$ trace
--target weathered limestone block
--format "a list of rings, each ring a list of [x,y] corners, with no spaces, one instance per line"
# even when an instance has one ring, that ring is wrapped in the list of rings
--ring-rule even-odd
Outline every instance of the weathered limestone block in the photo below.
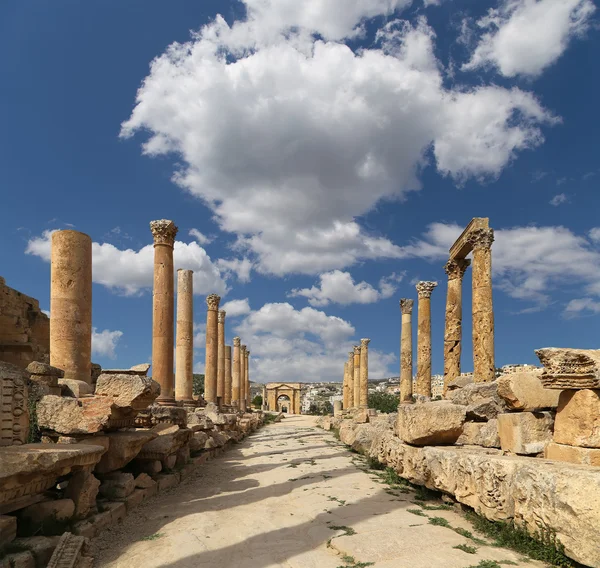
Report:
[[[147,374],[151,366],[152,365],[147,363],[143,363],[131,367],[130,370],[131,371],[142,374],[143,376],[147,376]]]
[[[512,410],[527,411],[546,409],[553,409],[557,407],[560,391],[547,389],[543,387],[540,380],[541,370],[535,371],[511,373],[503,375],[497,379],[498,391],[498,395],[505,401],[508,408]]]
[[[498,387],[497,381],[492,381],[488,382],[480,382],[470,383],[461,388],[453,390],[449,390],[446,397],[455,404],[470,406],[478,403],[485,402],[491,399],[505,412],[506,406],[504,400],[499,396],[497,391]]]
[[[187,423],[187,410],[182,407],[155,404],[144,410],[138,413],[135,421],[135,425],[140,428],[152,428],[160,424],[177,425],[185,427]]]
[[[8,516],[2,515],[0,518],[0,549],[4,548],[8,544],[13,541],[16,537],[17,531],[17,518],[13,516]]]
[[[209,437],[207,433],[203,431],[198,431],[193,433],[193,435],[190,441],[190,450],[193,452],[198,452],[205,449],[206,443]]]
[[[213,421],[207,416],[197,411],[195,412],[189,412],[187,416],[187,425],[191,427],[194,431],[203,430],[209,430],[213,429],[214,425]]]
[[[32,501],[23,503],[24,498],[40,494],[56,484],[58,478],[82,469],[91,470],[98,461],[104,450],[101,446],[44,444],[40,443],[3,448],[0,463],[0,513],[10,512],[28,506]]]
[[[44,534],[48,535],[48,531],[52,529],[54,525],[61,532],[51,534],[62,534],[61,521],[66,521],[74,516],[75,510],[75,503],[70,499],[59,499],[57,500],[47,501],[30,505],[19,512],[19,534],[22,536],[27,536],[39,533],[40,529],[45,528]],[[60,523],[56,524],[57,520]]]
[[[48,377],[64,378],[64,370],[52,366],[46,363],[37,361],[33,361],[27,366],[26,370],[33,375]]]
[[[85,381],[73,379],[63,379],[58,379],[58,383],[61,388],[61,392],[62,396],[65,396],[77,398],[93,395],[93,386]]]
[[[95,391],[96,396],[103,396],[112,398],[117,406],[121,408],[130,408],[136,411],[144,410],[153,403],[160,393],[160,387],[159,383],[145,376],[119,373],[115,374],[107,373],[105,370],[98,378]]]
[[[560,395],[556,418],[554,441],[561,444],[593,448],[600,448],[600,389],[586,389],[584,390],[564,390]]]
[[[524,455],[542,453],[547,444],[551,441],[554,424],[554,415],[546,410],[541,412],[531,412],[509,413],[498,415],[498,432],[502,450]]]
[[[460,435],[466,418],[466,407],[454,404],[447,401],[437,401],[420,404],[408,405],[401,405],[398,410],[397,433],[400,439],[407,443],[417,445],[452,444],[456,442]]]
[[[114,472],[105,476],[100,486],[99,491],[100,495],[110,500],[114,500],[123,499],[129,496],[134,490],[136,486],[135,479],[133,475],[129,473],[118,472]]]
[[[65,493],[65,498],[70,499],[75,503],[75,518],[81,518],[85,517],[96,507],[96,499],[100,485],[100,481],[87,471],[78,471],[69,480]]]
[[[140,460],[135,462],[136,471],[137,471],[151,475],[155,475],[161,472],[163,468],[162,462],[158,460]]]
[[[28,392],[27,383],[29,379],[29,372],[9,363],[0,362],[0,446],[8,446],[26,444],[29,432]]]
[[[80,437],[64,436],[52,437],[44,436],[41,440],[46,443],[71,444],[80,444],[101,446],[104,450],[104,454],[109,449],[109,437],[106,435],[94,435],[90,436],[84,436]]]
[[[463,426],[463,431],[456,443],[458,445],[475,445],[490,448],[500,448],[500,439],[498,433],[498,423],[497,419],[492,419],[487,422],[466,422]]]
[[[496,418],[503,410],[493,398],[487,398],[467,406],[466,411],[467,420],[486,421]]]
[[[156,438],[144,444],[136,459],[139,460],[165,460],[170,456],[175,455],[179,449],[188,444],[192,434],[191,430],[185,429],[175,425],[161,424],[153,427],[153,432],[157,434]]]
[[[88,540],[82,536],[77,536],[68,532],[62,535],[49,561],[47,568],[84,568],[88,566],[92,566],[90,557],[86,556],[88,547]]]
[[[95,385],[100,374],[102,374],[102,369],[101,365],[95,363],[91,363],[91,383]]]
[[[448,382],[447,391],[450,392],[460,389],[474,382],[473,375],[469,374],[470,375],[461,375],[457,377],[453,380]]]
[[[108,433],[107,437],[109,441],[108,452],[104,454],[94,470],[102,475],[122,468],[135,458],[146,443],[157,437],[156,433],[150,430],[125,430],[121,431]]]
[[[553,460],[585,465],[600,467],[600,449],[592,448],[585,448],[561,444],[551,442],[545,447],[544,454],[544,458]]]
[[[144,473],[140,473],[135,479],[135,488],[146,489],[152,487],[156,485],[156,483],[148,474]]]
[[[61,536],[44,537],[46,536],[33,536],[35,537],[19,538],[14,541],[14,544],[22,549],[28,550],[33,556],[35,560],[35,566],[40,568],[43,567],[48,567],[51,557],[57,546],[60,540]]]
[[[594,350],[559,348],[543,348],[535,351],[544,368],[540,379],[544,387],[550,389],[600,389],[600,350]]]

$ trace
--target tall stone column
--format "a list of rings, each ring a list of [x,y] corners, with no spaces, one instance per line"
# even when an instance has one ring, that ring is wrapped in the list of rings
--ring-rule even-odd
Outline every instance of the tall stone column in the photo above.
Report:
[[[176,340],[175,400],[187,403],[193,403],[193,271],[180,269],[177,272],[177,307]]]
[[[217,398],[219,405],[223,404],[225,388],[225,324],[226,312],[223,310],[218,310],[218,332],[217,377]]]
[[[262,398],[263,400],[262,405],[262,409],[264,410],[268,410],[267,394],[267,390],[266,385],[263,385],[262,390]]]
[[[353,408],[354,406],[354,355],[353,351],[348,353],[349,357],[347,364],[347,373],[348,395],[348,409]]]
[[[231,406],[232,392],[232,351],[231,346],[226,345],[225,348],[225,376],[224,397],[223,401],[226,406]]]
[[[354,401],[354,407],[359,409],[360,405],[360,368],[361,350],[360,346],[353,346],[353,363]]]
[[[360,362],[360,395],[359,406],[362,408],[368,408],[368,345],[371,339],[361,339]]]
[[[246,387],[245,391],[246,397],[246,407],[249,411],[252,407],[251,402],[250,374],[249,373],[249,363],[250,351],[247,350],[245,354],[246,355],[245,360],[245,369]]]
[[[207,403],[217,403],[217,379],[218,357],[218,310],[220,298],[217,294],[211,294],[206,298],[207,306],[206,341],[205,360],[205,399]]]
[[[494,334],[494,319],[492,295],[492,271],[491,248],[494,238],[493,229],[477,229],[468,237],[473,246],[472,292],[474,381],[479,382],[487,382],[495,379]]]
[[[240,352],[240,410],[245,412],[247,408],[246,403],[246,345],[241,345]]]
[[[50,359],[50,364],[65,371],[64,378],[79,380],[91,384],[92,293],[92,242],[89,236],[80,232],[69,230],[53,232],[51,239]]]
[[[344,362],[343,379],[342,387],[343,405],[344,410],[348,408],[348,361]]]
[[[239,409],[240,407],[240,378],[241,374],[240,370],[241,348],[240,350],[241,341],[239,337],[233,337],[233,351],[232,374],[232,398],[231,402],[233,406]]]
[[[437,285],[437,282],[422,281],[417,283],[416,287],[418,294],[418,311],[417,366],[416,394],[431,397],[431,307],[430,303],[431,293]]]
[[[462,283],[464,274],[467,268],[470,264],[470,260],[466,259],[448,261],[444,268],[448,277],[448,283],[446,307],[444,345],[444,395],[446,392],[448,383],[458,377],[461,371],[460,366],[462,334]]]
[[[412,332],[412,313],[414,302],[412,299],[403,298],[400,300],[401,316],[401,334],[400,357],[400,403],[412,403],[413,381],[412,375],[413,371]]]
[[[173,251],[175,238],[178,230],[173,221],[161,219],[150,222],[150,227],[154,240],[154,276],[153,299],[153,329],[152,352],[152,378],[160,384],[161,392],[156,402],[162,405],[171,405],[175,403],[174,392],[173,359],[174,345],[174,284]]]

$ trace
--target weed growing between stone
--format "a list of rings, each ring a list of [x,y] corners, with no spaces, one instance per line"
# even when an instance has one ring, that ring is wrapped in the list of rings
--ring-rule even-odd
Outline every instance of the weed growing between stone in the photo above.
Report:
[[[375,564],[372,562],[357,562],[353,557],[346,555],[342,555],[342,559],[345,564],[336,568],[364,568]]]
[[[143,537],[139,540],[144,541],[152,541],[162,537],[163,535],[164,537],[163,533],[154,533],[154,534]]]
[[[338,498],[337,497],[329,496],[328,499],[330,501],[334,501],[338,503],[342,506],[346,504],[346,501]]]
[[[344,531],[345,534],[341,536],[351,536],[356,534],[356,531],[352,528],[347,526],[343,526],[333,525],[328,527],[330,528],[330,529],[335,531],[339,530]]]
[[[469,554],[474,554],[479,550],[475,547],[463,544],[461,544],[453,547],[454,549],[458,549],[463,551]]]
[[[420,509],[407,509],[407,512],[411,513],[415,515],[423,517],[427,517],[427,515]]]
[[[454,508],[451,506],[446,504],[430,505],[427,504],[422,502],[416,502],[413,504],[419,505],[422,509],[430,511],[441,510],[451,510]]]
[[[448,520],[444,518],[440,517],[432,517],[430,518],[429,519],[429,524],[440,526],[448,528],[452,528]]]

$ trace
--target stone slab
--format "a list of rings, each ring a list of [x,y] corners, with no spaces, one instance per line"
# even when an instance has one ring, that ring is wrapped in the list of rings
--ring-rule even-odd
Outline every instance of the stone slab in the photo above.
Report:
[[[507,406],[510,410],[529,411],[547,409],[555,409],[558,405],[559,396],[561,391],[557,390],[552,390],[544,388],[540,379],[541,375],[541,370],[535,371],[510,373],[500,376],[497,381],[498,387],[498,395],[505,401]]]
[[[544,457],[548,459],[585,465],[600,467],[600,449],[592,448],[586,448],[561,444],[551,442],[546,447],[544,453]]]
[[[600,389],[600,350],[593,350],[561,348],[544,348],[534,351],[545,368],[540,378],[544,387],[548,389]]]
[[[554,432],[554,441],[562,444],[592,448],[600,448],[600,389],[586,389],[582,390],[566,390],[560,393]]]
[[[461,434],[466,415],[466,407],[454,404],[447,401],[439,401],[416,404],[401,405],[398,409],[397,434],[406,443],[418,445],[439,444],[454,444]]]
[[[17,530],[17,518],[13,516],[0,516],[0,549],[5,546],[11,542],[16,538]]]
[[[534,455],[543,452],[546,445],[551,442],[554,423],[554,417],[552,413],[547,411],[506,413],[498,415],[498,433],[502,450],[522,455]]]

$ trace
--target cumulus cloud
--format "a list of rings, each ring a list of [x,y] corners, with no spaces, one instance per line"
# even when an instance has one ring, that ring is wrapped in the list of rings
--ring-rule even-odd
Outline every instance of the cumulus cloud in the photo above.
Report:
[[[123,335],[123,331],[117,330],[112,331],[107,329],[100,332],[94,326],[92,329],[92,354],[99,356],[103,356],[112,359],[116,359],[116,348],[119,341]]]
[[[125,138],[141,133],[147,137],[142,150],[149,156],[177,153],[183,165],[173,174],[176,182],[210,207],[221,229],[237,235],[236,249],[256,259],[256,271],[278,275],[293,273],[314,274],[348,267],[364,259],[400,258],[401,250],[384,235],[368,232],[356,220],[382,200],[400,199],[420,188],[419,172],[432,158],[440,173],[461,182],[469,178],[494,178],[520,152],[543,143],[541,126],[557,122],[530,92],[487,85],[453,89],[444,85],[444,70],[435,55],[435,34],[423,18],[413,25],[396,19],[383,25],[372,48],[355,51],[341,41],[359,31],[361,21],[379,14],[388,15],[409,3],[391,0],[312,0],[304,4],[295,1],[245,0],[249,19],[229,24],[220,16],[197,32],[187,44],[175,43],[152,62],[151,70],[138,91],[134,111],[122,125],[121,136]]]
[[[565,317],[569,318],[578,316],[586,313],[591,314],[600,314],[600,302],[589,297],[587,298],[572,299],[567,305],[564,312]]]
[[[193,340],[193,345],[194,349],[205,349],[206,345],[206,325],[205,321],[200,323],[194,323],[193,328],[194,337]]]
[[[600,227],[595,227],[590,230],[588,234],[590,239],[594,242],[596,243],[600,243]]]
[[[554,206],[558,206],[567,202],[568,202],[568,198],[566,194],[565,193],[561,193],[556,195],[549,201],[550,204]]]
[[[133,295],[153,287],[153,276],[154,252],[153,245],[147,245],[137,251],[132,249],[120,249],[111,244],[92,242],[92,275],[93,281],[117,292],[127,295]],[[202,295],[212,293],[226,294],[228,288],[218,268],[200,245],[195,242],[187,243],[176,241],[174,247],[174,269],[183,268],[193,270],[194,293]],[[30,239],[25,253],[37,256],[49,262],[51,254],[51,235],[54,230],[44,231],[41,236]]]
[[[231,300],[222,305],[221,309],[225,310],[228,317],[235,317],[247,314],[251,311],[248,298],[244,298],[246,299]]]
[[[463,70],[471,70],[486,66],[495,66],[502,75],[509,77],[520,75],[537,76],[561,56],[573,38],[583,35],[588,29],[591,17],[596,8],[592,0],[503,0],[498,9],[490,9],[487,15],[476,23],[483,32],[469,62],[463,65]]]
[[[227,274],[235,274],[240,282],[246,283],[250,281],[251,272],[253,265],[252,261],[245,257],[241,259],[221,259],[217,260],[217,265],[219,269]]]
[[[397,288],[394,283],[400,281],[402,277],[395,274],[380,280],[379,290],[366,282],[355,283],[350,273],[337,270],[320,275],[319,285],[309,288],[292,290],[287,296],[292,297],[307,297],[311,306],[324,306],[330,303],[337,303],[345,305],[355,303],[367,304],[391,297],[395,292]]]
[[[213,239],[208,237],[202,233],[198,230],[194,228],[189,231],[189,235],[193,237],[201,246],[204,245],[211,243]]]

